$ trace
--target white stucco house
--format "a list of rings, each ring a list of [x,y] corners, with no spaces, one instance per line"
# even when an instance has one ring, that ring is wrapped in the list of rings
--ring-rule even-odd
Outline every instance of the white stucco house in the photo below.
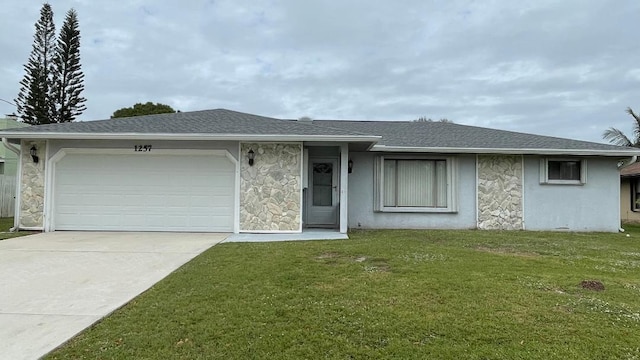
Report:
[[[346,233],[349,228],[415,228],[601,231],[617,231],[620,225],[618,163],[640,155],[639,150],[595,143],[438,122],[299,120],[276,119],[222,109],[94,121],[43,125],[0,132],[3,141],[20,148],[19,181],[15,219],[17,228],[35,230],[157,231],[298,233],[307,228],[323,227]]]

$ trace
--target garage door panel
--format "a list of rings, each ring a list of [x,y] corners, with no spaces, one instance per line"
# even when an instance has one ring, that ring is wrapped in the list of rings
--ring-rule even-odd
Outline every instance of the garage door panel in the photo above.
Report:
[[[235,167],[225,156],[201,155],[160,155],[68,154],[56,164],[54,187],[54,228],[60,230],[111,230],[134,231],[233,231]]]

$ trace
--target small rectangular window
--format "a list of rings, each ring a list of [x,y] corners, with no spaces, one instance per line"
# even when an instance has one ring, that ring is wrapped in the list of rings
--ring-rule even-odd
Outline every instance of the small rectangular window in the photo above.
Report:
[[[581,185],[586,183],[586,160],[582,159],[567,159],[547,158],[541,160],[540,173],[540,182],[546,184],[568,184]]]
[[[581,165],[580,161],[549,160],[548,163],[548,180],[569,180],[580,181],[580,169]]]

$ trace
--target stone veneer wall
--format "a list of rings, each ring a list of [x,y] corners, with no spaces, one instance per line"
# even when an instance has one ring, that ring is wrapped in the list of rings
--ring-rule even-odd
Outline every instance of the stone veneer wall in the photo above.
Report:
[[[301,181],[302,144],[248,143],[242,143],[239,159],[240,163],[240,231],[299,231],[301,226]],[[248,166],[247,153],[251,148],[255,154],[255,161],[253,166]]]
[[[478,221],[477,225],[479,229],[491,230],[523,230],[523,184],[522,173],[523,165],[521,156],[505,155],[480,155],[478,159]]]
[[[38,228],[43,227],[44,195],[45,169],[45,141],[32,141],[22,140],[21,145],[21,167],[20,190],[19,227]],[[30,149],[34,144],[38,150],[39,162],[34,163],[30,154]]]

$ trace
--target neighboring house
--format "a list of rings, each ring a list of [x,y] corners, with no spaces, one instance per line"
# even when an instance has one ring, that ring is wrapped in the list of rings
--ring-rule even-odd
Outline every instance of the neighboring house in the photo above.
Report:
[[[620,174],[620,210],[621,220],[624,222],[640,222],[640,163],[636,162],[621,169]]]
[[[18,156],[15,152],[9,149],[3,144],[0,147],[0,175],[4,175],[15,176],[17,172],[17,160]],[[16,128],[30,126],[22,122],[17,121],[17,117],[11,116],[6,117],[8,118],[0,118],[0,130]]]
[[[619,230],[619,199],[619,176],[618,163],[640,154],[638,149],[439,122],[339,121],[327,120],[302,121],[277,119],[219,109],[108,120],[44,125],[0,132],[0,136],[21,147],[20,186],[16,225],[23,229],[64,230],[246,232],[296,233],[312,227],[324,227],[346,232],[348,228],[417,228],[602,231]]]

